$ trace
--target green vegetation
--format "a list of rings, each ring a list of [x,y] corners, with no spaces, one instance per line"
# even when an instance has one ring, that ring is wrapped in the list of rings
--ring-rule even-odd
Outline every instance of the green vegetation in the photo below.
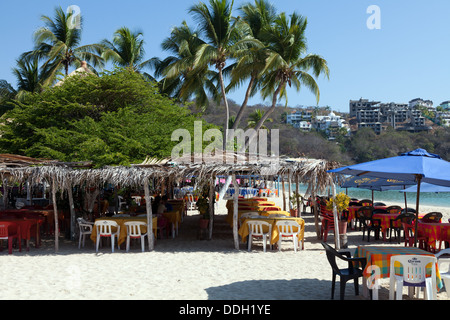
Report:
[[[154,83],[146,81],[143,76],[129,69],[118,69],[113,72],[103,74],[99,77],[95,75],[89,75],[85,77],[69,77],[62,86],[47,89],[41,93],[28,95],[23,102],[15,101],[13,109],[6,114],[8,118],[2,129],[2,139],[0,139],[0,150],[4,152],[69,161],[83,161],[92,160],[96,166],[120,164],[141,163],[147,156],[162,157],[170,156],[172,148],[179,142],[171,141],[171,134],[175,129],[184,128],[193,133],[194,123],[198,118],[187,109],[176,105],[169,99],[161,95]],[[214,127],[203,122],[203,130]]]

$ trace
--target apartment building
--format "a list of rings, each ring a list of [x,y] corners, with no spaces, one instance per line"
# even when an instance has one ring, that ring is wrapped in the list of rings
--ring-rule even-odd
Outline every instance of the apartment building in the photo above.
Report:
[[[425,119],[420,110],[415,108],[420,105],[432,108],[432,101],[418,98],[410,101],[408,104],[404,103],[394,103],[396,102],[383,103],[376,101],[371,101],[362,98],[359,100],[350,100],[349,106],[350,116],[351,117],[355,118],[358,124],[358,128],[369,127],[373,129],[378,134],[390,126],[397,130],[418,131],[429,130],[432,128],[425,125]]]
[[[309,131],[311,130],[312,126],[311,122],[312,122],[313,109],[300,109],[286,115],[286,122],[287,124],[291,124],[293,127],[298,128],[302,130]]]

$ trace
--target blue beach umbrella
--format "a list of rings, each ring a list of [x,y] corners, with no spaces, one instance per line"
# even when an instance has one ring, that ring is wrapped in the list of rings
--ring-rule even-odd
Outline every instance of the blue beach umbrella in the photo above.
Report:
[[[379,191],[392,190],[404,189],[405,186],[415,185],[415,182],[401,180],[389,178],[388,179],[382,178],[363,176],[364,177],[358,176],[351,176],[346,178],[343,183],[340,187],[343,188],[362,188],[366,189]]]
[[[372,203],[374,200],[374,191],[380,191],[397,190],[404,189],[408,186],[414,185],[416,182],[405,181],[391,178],[387,179],[382,178],[350,176],[351,177],[346,178],[340,188],[356,188],[367,189],[372,191]],[[405,207],[407,206],[406,199],[406,193],[405,196]]]
[[[417,184],[416,213],[417,216],[415,229],[415,244],[417,241],[417,225],[419,210],[419,203],[420,187],[422,182],[443,186],[450,187],[450,162],[444,160],[438,155],[429,153],[423,149],[416,149],[396,157],[392,157],[353,165],[335,169],[327,172],[356,176],[373,177],[378,178],[403,180],[412,184]]]
[[[427,183],[422,183],[420,188],[420,192],[439,193],[446,192],[450,192],[450,187],[440,186]],[[399,191],[407,193],[405,192],[412,193],[417,192],[417,187],[416,185]]]

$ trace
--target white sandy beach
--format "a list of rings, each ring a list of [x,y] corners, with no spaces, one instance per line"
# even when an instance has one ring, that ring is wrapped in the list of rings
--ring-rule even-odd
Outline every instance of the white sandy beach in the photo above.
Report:
[[[191,212],[181,226],[178,238],[157,240],[154,252],[141,253],[139,245],[135,245],[128,254],[123,249],[112,254],[110,247],[104,246],[99,254],[95,254],[95,245],[87,238],[85,248],[78,249],[78,243],[62,240],[58,254],[54,253],[53,241],[45,240],[41,248],[31,248],[29,252],[16,250],[9,256],[6,249],[0,252],[0,281],[3,285],[0,291],[0,299],[16,300],[41,299],[123,300],[132,299],[165,300],[330,300],[331,270],[324,251],[315,233],[313,216],[308,213],[302,215],[306,223],[305,250],[294,253],[291,242],[285,242],[281,252],[275,250],[264,253],[258,241],[253,247],[252,252],[248,252],[244,243],[239,251],[234,250],[232,230],[225,220],[226,208],[222,200],[218,209],[213,237],[210,241],[197,239],[197,212]],[[369,244],[361,241],[362,235],[360,231],[348,231],[349,248],[354,248],[359,244]],[[421,207],[422,212],[441,211],[446,222],[450,215],[450,208]],[[368,298],[354,295],[353,285],[349,281],[346,292],[346,300],[363,300]],[[379,299],[388,299],[389,284],[383,281]],[[371,240],[370,245],[394,245],[380,240]],[[437,294],[440,300],[448,299],[445,290]],[[334,236],[331,232],[327,242],[333,245]],[[282,198],[270,198],[278,204],[282,203]],[[339,299],[339,287],[337,283],[335,299]]]

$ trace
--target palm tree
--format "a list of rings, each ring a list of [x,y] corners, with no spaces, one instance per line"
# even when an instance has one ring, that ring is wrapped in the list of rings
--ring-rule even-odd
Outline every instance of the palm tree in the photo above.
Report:
[[[261,119],[264,115],[264,112],[262,111],[263,110],[257,109],[255,111],[248,115],[247,125],[246,129],[248,129],[256,126],[256,125]],[[269,131],[269,128],[267,127],[263,124],[264,125],[261,125],[260,129],[265,129]],[[264,121],[267,122],[273,122],[273,120],[272,118],[268,118]]]
[[[222,0],[209,0],[209,7],[202,2],[191,7],[189,11],[197,22],[203,35],[205,36],[205,43],[198,48],[195,59],[195,66],[213,65],[218,72],[218,75],[222,98],[225,106],[226,112],[224,123],[224,135],[223,148],[226,149],[229,118],[229,111],[223,73],[227,61],[237,50],[245,48],[253,39],[249,30],[241,23],[240,19],[233,19],[231,15],[234,1]]]
[[[288,18],[285,13],[280,13],[272,26],[263,30],[261,36],[269,45],[268,47],[269,53],[264,70],[262,72],[262,94],[263,98],[272,97],[272,105],[258,122],[255,127],[256,132],[261,127],[268,117],[275,109],[279,97],[283,97],[287,99],[287,86],[293,86],[298,92],[303,85],[314,93],[318,102],[320,98],[320,91],[315,79],[322,74],[329,78],[329,72],[327,61],[319,55],[313,54],[306,54],[307,46],[305,35],[307,23],[307,19],[298,14],[294,13]],[[256,136],[255,134],[248,139],[250,140]],[[313,75],[309,74],[311,69]]]
[[[248,85],[243,102],[234,121],[232,128],[236,130],[246,108],[249,98],[257,93],[261,83],[258,81],[265,66],[265,62],[268,52],[261,41],[263,47],[251,48],[238,52],[236,55],[238,62],[232,72],[230,84],[226,89],[229,90],[239,86],[244,80],[249,79]],[[242,19],[250,28],[254,38],[260,41],[265,40],[260,37],[262,29],[269,27],[275,21],[276,15],[276,8],[266,0],[255,0],[254,4],[250,3],[245,4],[240,8]]]
[[[0,103],[15,99],[20,100],[28,93],[40,92],[43,86],[42,83],[43,79],[42,74],[46,72],[39,72],[39,64],[37,58],[23,57],[16,60],[16,67],[12,68],[12,72],[16,79],[17,83],[17,90],[10,84],[7,81],[3,80],[0,81]]]
[[[182,102],[188,101],[193,98],[197,106],[203,110],[205,109],[209,102],[208,97],[212,97],[217,103],[220,101],[220,95],[216,83],[218,78],[217,73],[209,69],[207,65],[194,67],[195,55],[200,45],[205,44],[198,36],[199,32],[196,30],[191,30],[184,20],[181,26],[173,28],[170,36],[163,41],[162,46],[163,50],[168,51],[173,54],[163,60],[156,63],[155,70],[155,77],[164,77],[160,82],[160,90],[161,92]]]
[[[9,83],[5,80],[0,80],[0,115],[1,115],[12,108],[12,106],[7,103],[14,99],[17,94],[17,90]]]
[[[42,75],[45,74],[45,71],[39,73],[39,66],[38,59],[34,58],[30,59],[23,58],[16,60],[17,67],[13,68],[13,73],[17,79],[17,83],[18,91],[15,99],[21,100],[24,94],[28,93],[32,93],[41,91],[43,78]]]
[[[137,72],[141,72],[143,69],[153,67],[156,61],[155,57],[144,61],[145,54],[143,32],[139,31],[132,31],[126,27],[122,27],[115,31],[112,41],[104,40],[100,43],[104,46],[102,56],[105,61],[112,61],[116,66],[131,68]],[[144,72],[144,74],[147,78],[154,79],[149,74]]]
[[[45,78],[45,83],[52,83],[55,79],[58,72],[64,69],[66,77],[70,66],[80,67],[82,61],[87,61],[91,68],[99,66],[103,67],[103,60],[100,55],[101,49],[101,45],[97,44],[86,45],[80,46],[82,29],[82,18],[80,18],[80,23],[79,28],[75,28],[72,23],[73,12],[66,14],[61,7],[55,9],[55,15],[54,19],[44,15],[41,17],[46,27],[39,28],[34,34],[35,49],[23,55],[45,60],[42,67],[46,71]]]

